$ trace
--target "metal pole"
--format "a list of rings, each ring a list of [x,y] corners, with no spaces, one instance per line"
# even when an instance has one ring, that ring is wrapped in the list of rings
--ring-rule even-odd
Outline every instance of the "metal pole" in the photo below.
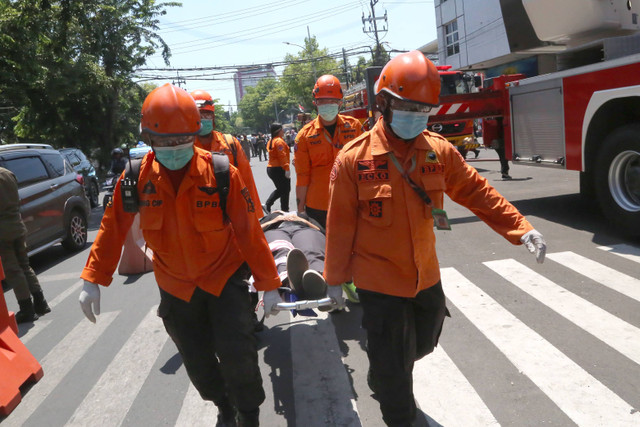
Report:
[[[314,78],[314,81],[318,80],[317,79],[317,75],[316,71],[315,62],[314,58],[313,53],[314,52],[309,49],[308,50],[311,57],[311,61]],[[310,47],[311,45],[311,38],[310,33],[309,26],[307,26],[308,38],[308,43]]]
[[[343,59],[343,64],[345,76],[346,86],[347,89],[349,89],[349,80],[348,67],[345,49],[343,48],[342,47]]]

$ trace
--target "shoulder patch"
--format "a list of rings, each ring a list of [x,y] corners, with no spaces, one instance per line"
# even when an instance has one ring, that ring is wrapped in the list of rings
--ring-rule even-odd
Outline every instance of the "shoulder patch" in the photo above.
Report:
[[[335,159],[330,175],[330,181],[334,181],[337,177],[338,170],[337,170],[342,164],[342,162],[340,156],[337,156]]]

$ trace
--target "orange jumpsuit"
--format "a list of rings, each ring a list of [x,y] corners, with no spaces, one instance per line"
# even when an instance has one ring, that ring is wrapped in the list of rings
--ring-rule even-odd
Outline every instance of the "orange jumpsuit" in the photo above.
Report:
[[[197,136],[194,146],[209,151],[224,152],[229,158],[229,162],[238,169],[253,201],[256,206],[260,206],[261,204],[253,175],[250,164],[239,141],[234,137],[230,135],[226,135],[217,131],[212,131],[212,141],[208,145],[203,137]],[[255,213],[258,219],[262,218],[263,214],[262,209],[256,209]],[[228,140],[225,136],[231,139],[231,143],[236,147],[233,152],[229,144]],[[236,153],[234,159],[234,151]]]
[[[345,144],[358,136],[362,134],[362,126],[358,120],[350,116],[338,115],[333,138],[324,128],[318,117],[300,130],[296,138],[296,144],[294,150],[294,162],[296,170],[296,186],[308,187],[305,205],[313,209],[326,211],[328,207],[329,195],[329,175],[336,155]]]
[[[230,276],[246,261],[256,278],[255,287],[259,290],[273,290],[281,285],[272,255],[254,211],[259,205],[252,201],[238,170],[230,165],[230,188],[227,200],[226,210],[229,221],[224,221],[219,200],[210,152],[196,148],[190,166],[181,182],[177,195],[168,176],[155,159],[154,152],[148,153],[142,162],[138,187],[140,203],[140,225],[147,244],[153,251],[154,273],[159,287],[170,294],[188,302],[197,287],[218,297]],[[114,192],[112,206],[107,207],[100,228],[81,276],[85,280],[105,286],[111,283],[113,273],[118,264],[124,240],[136,214],[123,212],[119,180]]]
[[[267,148],[269,156],[268,163],[267,167],[282,167],[285,171],[289,171],[290,167],[289,165],[290,159],[290,151],[289,147],[284,140],[280,137],[275,137],[267,143]]]
[[[328,213],[325,276],[330,286],[353,280],[358,288],[389,295],[412,298],[419,292],[440,282],[440,273],[435,244],[434,224],[431,209],[410,187],[392,162],[388,153],[392,150],[406,172],[410,169],[412,157],[416,159],[416,167],[408,176],[427,192],[435,207],[442,209],[444,192],[454,201],[468,208],[483,221],[513,244],[520,244],[520,238],[534,227],[481,176],[465,162],[456,149],[444,138],[437,134],[426,131],[409,144],[395,138],[384,131],[381,118],[371,131],[345,146],[336,159],[331,175],[329,211]]]

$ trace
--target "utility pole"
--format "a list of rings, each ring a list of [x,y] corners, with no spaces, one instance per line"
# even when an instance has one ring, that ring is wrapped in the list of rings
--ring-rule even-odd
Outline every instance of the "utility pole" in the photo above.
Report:
[[[183,84],[186,84],[186,81],[179,76],[179,72],[176,72],[176,80],[175,78],[172,82],[172,84],[177,86],[181,88]]]
[[[377,20],[384,20],[383,28],[379,31],[386,33],[388,31],[387,26],[387,13],[386,9],[383,17],[376,17],[375,12],[375,6],[378,2],[378,0],[370,0],[371,11],[368,18],[365,18],[364,11],[362,15],[363,31],[365,34],[370,33],[374,33],[375,41],[376,43],[375,58],[373,59],[374,65],[384,65],[381,56],[381,52],[380,39],[378,35],[378,29]]]
[[[317,81],[317,74],[315,65],[315,61],[313,52],[311,49],[311,39],[309,26],[307,26],[309,50],[309,53],[311,57],[311,62],[314,78],[314,82]]]
[[[348,65],[347,61],[346,52],[344,48],[342,48],[343,58],[343,65],[345,76],[346,88],[349,89],[349,80]]]

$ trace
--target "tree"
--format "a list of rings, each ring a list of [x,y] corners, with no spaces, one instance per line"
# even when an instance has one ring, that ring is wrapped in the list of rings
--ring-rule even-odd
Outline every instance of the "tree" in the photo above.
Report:
[[[313,110],[313,103],[312,92],[316,79],[325,74],[339,74],[343,72],[339,61],[329,56],[327,48],[319,49],[315,36],[304,40],[305,49],[296,55],[287,54],[285,59],[289,64],[285,68],[282,74],[281,80],[286,93],[304,107],[308,111]],[[315,68],[315,78],[314,75],[314,66]]]
[[[239,107],[240,113],[242,117],[244,126],[262,132],[268,132],[270,124],[280,119],[280,111],[287,110],[296,106],[296,100],[291,97],[282,84],[273,78],[264,78],[254,87],[247,88],[247,92],[240,102]]]
[[[51,143],[55,146],[74,146],[86,150],[97,145],[101,161],[106,162],[112,147],[131,142],[131,137],[137,133],[140,107],[147,91],[131,81],[132,71],[143,64],[146,58],[160,49],[167,65],[170,54],[169,48],[157,34],[158,16],[165,14],[165,7],[181,5],[177,2],[157,3],[153,0],[88,0],[84,2],[35,0],[18,0],[3,3],[0,10],[0,47],[3,53],[0,63],[0,106],[9,113],[0,116],[0,131],[5,139],[12,141],[22,140]]]

